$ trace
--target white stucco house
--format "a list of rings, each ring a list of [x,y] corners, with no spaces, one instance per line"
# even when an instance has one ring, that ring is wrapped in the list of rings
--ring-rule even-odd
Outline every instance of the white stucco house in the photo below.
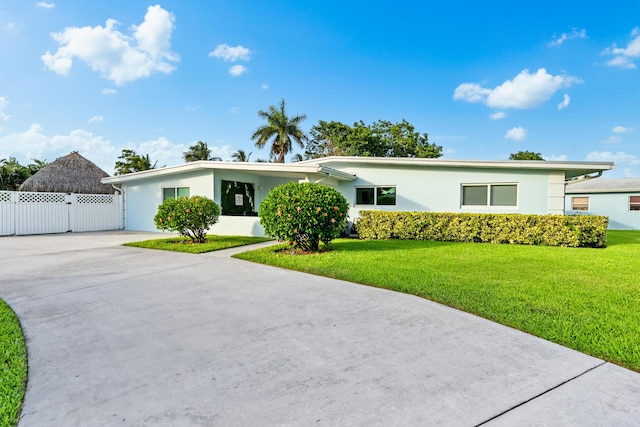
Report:
[[[113,185],[124,193],[124,229],[142,231],[155,231],[153,219],[158,207],[165,198],[187,195],[202,195],[214,199],[222,208],[222,216],[210,232],[222,235],[264,235],[257,214],[261,202],[274,187],[292,181],[321,183],[334,188],[341,192],[350,204],[350,220],[357,218],[360,210],[372,209],[412,211],[516,213],[539,214],[565,214],[565,185],[568,180],[613,169],[612,162],[507,161],[472,161],[436,159],[351,157],[329,157],[288,164],[204,161],[105,178],[101,182]]]
[[[603,178],[583,181],[575,183],[568,183],[566,191],[565,211],[569,214],[603,215],[609,217],[609,229],[620,230],[640,230],[640,178]]]

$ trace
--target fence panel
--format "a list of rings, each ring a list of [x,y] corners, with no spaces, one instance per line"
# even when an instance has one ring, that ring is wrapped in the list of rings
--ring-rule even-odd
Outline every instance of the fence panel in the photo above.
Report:
[[[122,195],[92,194],[72,194],[73,198],[70,207],[70,230],[74,232],[101,231],[122,229],[122,210],[121,206],[122,200]]]
[[[15,208],[15,234],[20,235],[55,233],[61,233],[69,231],[69,210],[67,205],[66,194],[62,193],[45,193],[17,192],[17,202]]]
[[[0,236],[7,235],[11,235],[15,234],[15,210],[14,193],[6,191],[0,191]]]

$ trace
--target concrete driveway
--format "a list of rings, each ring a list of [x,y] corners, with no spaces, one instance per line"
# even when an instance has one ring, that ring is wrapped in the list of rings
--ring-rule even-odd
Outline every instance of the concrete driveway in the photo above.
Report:
[[[235,249],[200,255],[183,254],[123,247],[119,244],[161,235],[154,234],[109,232],[0,238],[1,279],[0,296],[12,306],[22,321],[29,349],[29,380],[20,427],[47,426],[127,426],[382,425],[386,426],[433,425],[459,426],[490,425],[638,425],[640,418],[640,375],[622,368],[474,316],[412,296],[246,262],[230,258]]]

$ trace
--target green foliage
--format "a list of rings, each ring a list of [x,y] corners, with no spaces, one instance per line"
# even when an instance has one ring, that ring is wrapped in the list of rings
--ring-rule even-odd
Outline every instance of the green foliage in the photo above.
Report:
[[[18,318],[8,305],[0,298],[0,426],[16,426],[18,422],[26,387],[27,377],[27,351],[24,336]]]
[[[518,245],[498,245],[406,240],[373,240],[337,239],[332,244],[332,252],[302,258],[284,255],[274,246],[239,254],[234,257],[416,295],[463,310],[640,372],[640,291],[640,269],[630,267],[633,260],[640,259],[640,231],[608,231],[607,247],[603,249]]]
[[[252,183],[222,180],[221,183],[221,194],[220,196],[223,214],[233,216],[257,216],[257,214],[254,210],[255,190],[255,185]],[[237,203],[236,197],[242,197],[242,204]]]
[[[247,153],[243,150],[242,149],[238,149],[238,150],[231,154],[231,157],[232,161],[237,162],[249,162],[252,152]]]
[[[123,149],[120,156],[117,158],[122,160],[116,161],[115,168],[115,175],[120,175],[152,169],[156,169],[157,161],[152,165],[148,154],[144,156],[139,155],[133,150],[127,149]]]
[[[8,157],[10,158],[0,160],[0,190],[13,191],[17,191],[21,184],[44,167],[48,165],[48,162],[35,159],[33,159],[34,163],[25,166],[20,164],[15,157]]]
[[[285,109],[285,100],[282,99],[277,109],[275,106],[269,106],[267,111],[260,110],[258,113],[259,118],[265,119],[267,123],[258,127],[251,137],[252,140],[256,140],[255,145],[259,148],[264,147],[269,140],[273,139],[270,151],[270,159],[275,159],[275,163],[284,163],[285,155],[292,151],[292,140],[296,142],[300,147],[305,147],[303,142],[307,140],[307,136],[300,128],[300,123],[306,119],[306,115],[297,115],[291,118],[287,116]]]
[[[413,212],[392,212],[368,210],[361,211],[357,226],[360,239],[388,239],[474,242],[576,247],[605,247],[608,217],[596,216],[529,215],[517,214],[485,214],[463,213]]]
[[[192,244],[191,240],[186,240],[182,237],[178,237],[165,239],[157,239],[134,242],[123,244],[126,246],[169,251],[197,254],[247,245],[259,243],[271,240],[270,238],[241,236],[222,236],[208,235],[205,242],[200,244]]]
[[[517,151],[519,152],[510,154],[509,160],[539,160],[543,161],[545,160],[540,153],[528,151]]]
[[[370,125],[366,125],[363,121],[356,122],[351,126],[338,122],[333,121],[329,122],[321,121],[310,130],[311,137],[306,147],[305,157],[309,159],[330,156],[394,157],[438,158],[442,156],[442,147],[428,142],[428,134],[416,132],[414,126],[404,119],[400,122],[396,123],[380,120]]]
[[[186,162],[193,162],[203,160],[211,160],[219,161],[223,160],[219,157],[211,157],[211,150],[206,143],[202,141],[199,141],[189,147],[187,151],[183,152],[183,157]]]
[[[175,199],[167,199],[158,207],[158,211],[154,218],[154,223],[159,230],[164,230],[178,232],[182,236],[190,238],[193,243],[204,243],[206,240],[206,233],[209,228],[218,222],[220,211],[219,206],[212,200],[203,196],[193,196],[191,197],[182,197]]]
[[[347,228],[348,204],[345,198],[336,190],[319,184],[291,182],[274,188],[262,202],[259,211],[260,221],[264,228],[267,235],[286,242],[290,246],[306,251],[318,251],[320,242],[327,244],[332,240],[342,235]]]

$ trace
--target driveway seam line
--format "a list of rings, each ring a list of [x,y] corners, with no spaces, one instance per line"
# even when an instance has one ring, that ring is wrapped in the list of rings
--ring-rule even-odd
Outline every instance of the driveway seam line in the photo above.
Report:
[[[514,410],[542,396],[563,386],[568,383],[573,381],[594,370],[607,364],[609,362],[603,361],[598,364],[573,377],[566,380],[557,385],[534,396],[490,418],[474,426],[477,427],[484,425],[500,417],[505,414]]]

